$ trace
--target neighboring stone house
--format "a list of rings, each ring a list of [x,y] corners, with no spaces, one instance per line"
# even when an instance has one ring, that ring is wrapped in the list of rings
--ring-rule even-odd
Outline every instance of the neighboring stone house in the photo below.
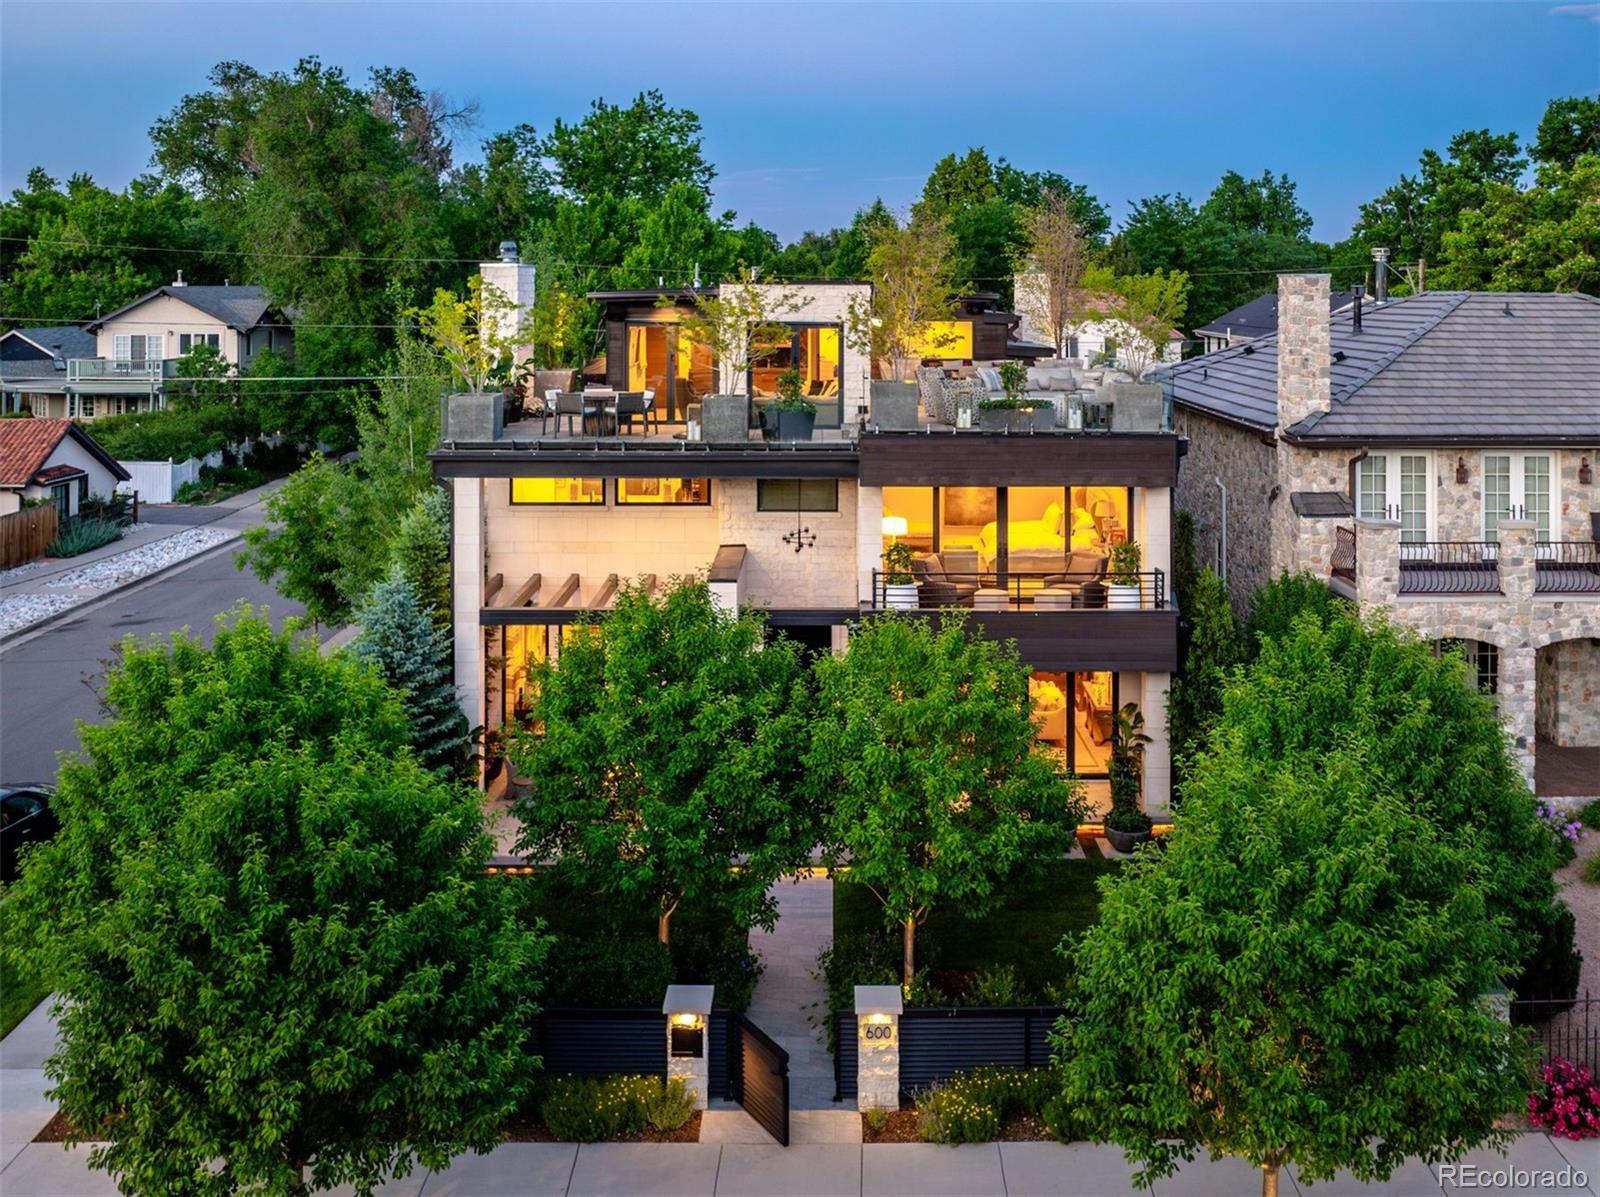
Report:
[[[1331,314],[1327,275],[1282,275],[1276,333],[1164,370],[1178,428],[1190,441],[1177,502],[1196,516],[1200,555],[1224,576],[1241,611],[1253,589],[1281,571],[1310,571],[1370,611],[1382,609],[1431,640],[1461,646],[1485,688],[1495,693],[1531,778],[1538,760],[1540,791],[1600,794],[1600,484],[1600,300],[1580,294],[1434,292]]]
[[[130,474],[98,444],[90,434],[71,420],[42,418],[0,418],[0,516],[20,510],[24,502],[55,502],[63,520],[78,513],[81,502],[93,495],[109,499],[118,482],[129,480]]]
[[[1194,334],[1202,343],[1204,353],[1210,353],[1220,349],[1247,344],[1260,337],[1275,333],[1278,323],[1278,294],[1274,291],[1261,295],[1196,329]],[[1358,287],[1354,290],[1333,291],[1330,296],[1330,310],[1336,313],[1348,307],[1360,291]]]
[[[78,328],[14,330],[0,347],[5,364],[0,411],[30,410],[37,416],[88,421],[107,416],[162,408],[176,374],[176,362],[199,346],[213,347],[233,369],[243,369],[267,348],[286,356],[293,353],[294,337],[290,316],[272,307],[261,287],[190,285],[179,280],[156,289],[113,312]]]

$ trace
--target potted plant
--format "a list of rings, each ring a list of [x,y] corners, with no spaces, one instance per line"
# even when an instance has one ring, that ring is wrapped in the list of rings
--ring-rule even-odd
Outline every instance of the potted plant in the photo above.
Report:
[[[1140,567],[1141,563],[1140,549],[1136,541],[1128,540],[1111,547],[1106,577],[1107,607],[1113,609],[1138,609],[1141,605]]]
[[[912,571],[913,549],[905,543],[894,543],[884,551],[884,606],[891,610],[912,610],[918,608],[919,598]]]
[[[1144,719],[1136,704],[1129,702],[1117,711],[1112,721],[1109,769],[1111,807],[1104,821],[1106,837],[1118,852],[1129,853],[1140,843],[1150,839],[1152,822],[1141,806],[1143,753],[1151,738],[1143,732]]]
[[[777,397],[765,407],[771,422],[769,426],[779,441],[808,441],[812,439],[815,423],[816,405],[802,395],[802,378],[798,369],[790,368],[777,376]]]
[[[752,416],[746,386],[752,361],[762,353],[788,344],[793,331],[782,319],[798,310],[799,291],[779,285],[755,283],[754,276],[724,281],[714,294],[696,294],[690,310],[680,311],[677,299],[663,295],[656,306],[679,312],[677,327],[679,338],[706,350],[716,363],[718,392],[701,398],[701,439],[708,442],[735,443],[746,439]]]
[[[1006,398],[1014,401],[1022,399],[1026,388],[1027,378],[1027,367],[1021,360],[1012,359],[999,363],[998,372]]]
[[[985,398],[978,402],[979,427],[986,431],[1020,431],[1032,424],[1031,405],[1020,399],[1004,398]]]

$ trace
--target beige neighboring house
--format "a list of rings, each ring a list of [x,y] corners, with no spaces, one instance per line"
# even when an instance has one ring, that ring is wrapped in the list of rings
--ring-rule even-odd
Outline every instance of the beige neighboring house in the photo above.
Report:
[[[117,484],[131,477],[80,425],[65,419],[33,418],[0,419],[0,516],[18,511],[25,502],[54,501],[63,520],[78,513],[81,502],[91,496],[111,497]]]
[[[248,366],[263,349],[292,355],[295,336],[288,316],[270,305],[262,287],[187,285],[180,277],[173,284],[155,289],[131,303],[80,328],[17,329],[0,338],[0,359],[4,366],[0,411],[30,410],[37,416],[91,421],[109,415],[161,409],[176,374],[177,361],[199,346],[211,346],[236,370]]]
[[[1190,440],[1176,501],[1195,516],[1198,554],[1224,577],[1241,611],[1253,589],[1284,570],[1310,572],[1369,612],[1382,611],[1442,648],[1461,649],[1482,688],[1495,695],[1530,780],[1543,796],[1600,796],[1600,390],[1600,299],[1580,294],[1432,292],[1333,312],[1327,274],[1281,276],[1275,332],[1182,363],[1165,372],[1178,432]]]
[[[1045,276],[1035,272],[1021,272],[1014,276],[1014,305],[1019,321],[1014,334],[1014,348],[1019,356],[1033,356],[1027,351],[1042,346],[1046,356],[1055,350],[1049,322]],[[1086,319],[1073,324],[1063,357],[1090,364],[1111,343],[1116,352],[1115,365],[1124,370],[1136,364],[1127,351],[1130,341],[1144,341],[1142,335],[1120,321]],[[1156,366],[1175,363],[1181,359],[1184,342],[1183,334],[1175,329],[1170,331],[1163,344],[1143,346],[1148,351],[1139,357]]]

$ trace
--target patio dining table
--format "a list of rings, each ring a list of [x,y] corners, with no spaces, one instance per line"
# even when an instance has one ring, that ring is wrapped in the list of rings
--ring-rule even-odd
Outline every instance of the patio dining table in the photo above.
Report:
[[[583,422],[586,433],[592,426],[594,435],[610,435],[615,432],[617,424],[617,393],[614,389],[604,388],[590,388],[582,392],[583,408]]]

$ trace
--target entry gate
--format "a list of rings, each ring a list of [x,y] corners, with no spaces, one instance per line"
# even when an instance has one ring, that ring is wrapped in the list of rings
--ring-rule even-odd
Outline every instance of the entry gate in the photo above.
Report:
[[[789,1144],[789,1055],[774,1040],[741,1013],[730,1012],[728,1020],[729,1041],[728,1062],[729,1094],[757,1123],[786,1148]]]

